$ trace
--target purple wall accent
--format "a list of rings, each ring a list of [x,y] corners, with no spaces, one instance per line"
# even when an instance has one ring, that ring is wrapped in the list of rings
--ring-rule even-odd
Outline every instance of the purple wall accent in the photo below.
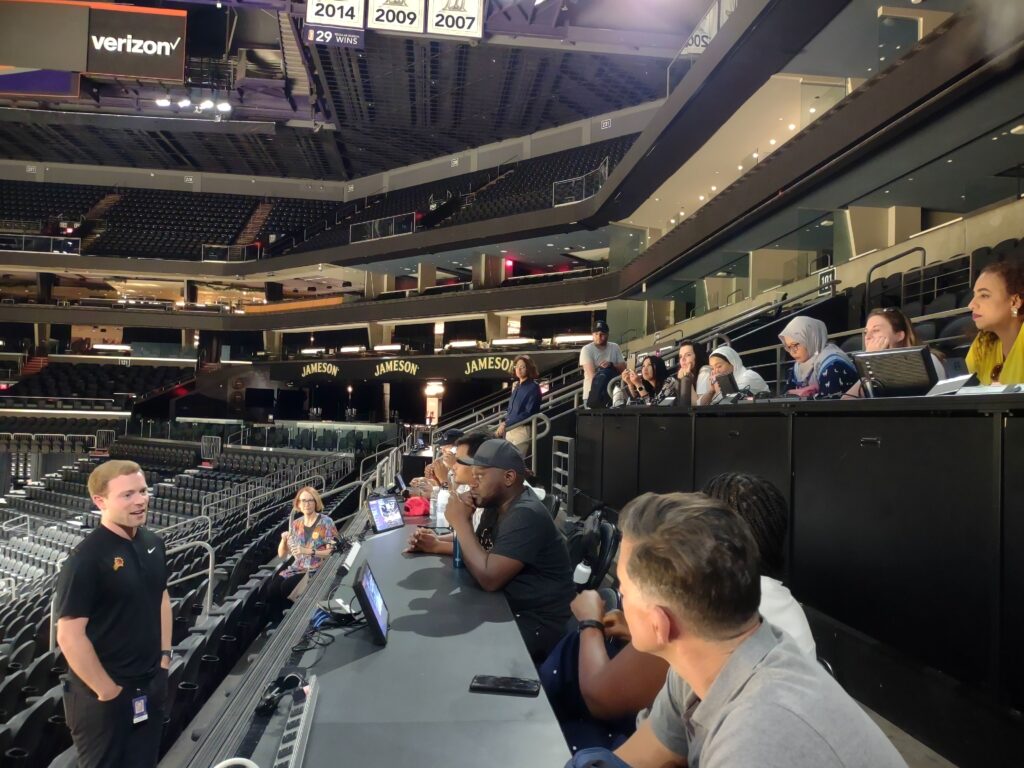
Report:
[[[0,92],[5,94],[78,96],[80,76],[76,73],[53,70],[36,69],[11,73],[0,72]]]

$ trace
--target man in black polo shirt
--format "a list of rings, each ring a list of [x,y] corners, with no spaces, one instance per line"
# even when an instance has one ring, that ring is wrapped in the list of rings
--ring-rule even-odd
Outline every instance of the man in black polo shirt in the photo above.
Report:
[[[524,487],[525,463],[519,451],[507,440],[494,439],[483,442],[473,457],[460,457],[458,462],[472,467],[471,498],[452,494],[446,512],[448,521],[458,539],[466,567],[482,588],[488,591],[503,590],[533,659],[543,659],[564,632],[566,623],[571,616],[569,605],[575,595],[570,562],[565,541],[545,507],[530,488]],[[475,507],[484,507],[484,512],[476,536],[473,529],[472,518]],[[481,541],[493,542],[488,550]]]
[[[61,569],[56,589],[57,641],[71,669],[64,696],[66,717],[76,748],[79,768],[136,766],[148,768],[157,764],[166,695],[172,623],[163,540],[144,527],[150,494],[142,468],[130,461],[110,461],[98,466],[89,476],[88,487],[92,499],[101,512],[101,524],[76,547]]]

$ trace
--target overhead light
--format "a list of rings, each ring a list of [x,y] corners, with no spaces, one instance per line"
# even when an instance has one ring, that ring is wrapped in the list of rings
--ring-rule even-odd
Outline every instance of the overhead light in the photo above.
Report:
[[[160,107],[169,107],[171,104],[171,100],[167,96],[163,96],[154,100],[155,104]]]
[[[515,337],[515,338],[494,339],[490,344],[495,347],[518,347],[534,345],[538,344],[538,339],[530,338]]]
[[[713,192],[717,191],[717,187],[716,185],[712,185],[710,189]]]
[[[810,114],[815,114],[817,111],[818,110],[814,107],[810,107],[808,111],[809,111]]]
[[[834,223],[832,220],[824,220],[821,222],[821,226],[826,227],[832,227]]]
[[[777,141],[773,138],[769,140],[769,144],[772,146],[775,146],[777,142],[775,142]]]
[[[373,352],[401,352],[407,349],[406,345],[400,344],[382,344],[373,346]]]
[[[214,106],[214,102],[210,99],[207,98],[200,102],[197,109],[203,110],[212,109]]]
[[[553,344],[571,344],[588,343],[592,341],[592,334],[566,334],[553,337]]]
[[[305,348],[300,350],[300,354],[305,355],[312,355],[321,354],[325,352],[325,348]]]
[[[793,131],[796,129],[796,125],[793,123],[791,123],[787,125],[788,129],[788,130]]]
[[[752,158],[756,160],[757,159],[759,158],[759,153],[757,152],[753,152],[752,154]]]
[[[232,110],[232,106],[229,102],[225,101],[221,101],[216,104],[217,111],[224,113],[230,112]]]
[[[427,397],[437,397],[444,394],[445,388],[443,382],[437,381],[431,381],[426,384],[424,392]]]
[[[744,168],[742,164],[741,164],[737,166],[737,168],[739,171],[743,171]]]
[[[182,109],[190,107],[192,102],[191,102],[190,98],[186,96],[181,99],[177,102],[177,106]]]
[[[704,201],[705,199],[705,195],[699,195],[699,199],[700,201]]]
[[[479,348],[484,347],[484,342],[477,340],[454,340],[445,345],[445,349],[456,349]]]
[[[1011,129],[1010,133],[1014,135],[1024,135],[1024,124],[1020,124]]]
[[[358,354],[362,353],[366,351],[366,346],[344,346],[339,348],[338,352],[342,354]]]

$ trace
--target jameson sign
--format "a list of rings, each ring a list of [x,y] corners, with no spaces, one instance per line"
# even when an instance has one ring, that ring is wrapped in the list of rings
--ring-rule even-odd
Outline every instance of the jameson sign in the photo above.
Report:
[[[388,360],[377,364],[373,374],[377,379],[386,374],[391,374],[400,373],[415,376],[419,373],[420,365],[411,361],[403,360]]]
[[[464,374],[469,375],[483,371],[499,371],[505,373],[511,373],[514,366],[514,358],[506,356],[486,356],[466,361],[465,365]]]
[[[184,78],[187,15],[184,11],[171,11],[163,9],[126,8],[122,10],[90,9],[87,45],[87,72],[92,73],[182,82]]]
[[[337,364],[326,362],[316,362],[305,365],[302,369],[301,375],[303,378],[315,375],[326,375],[334,377],[338,376],[340,372],[340,368]]]

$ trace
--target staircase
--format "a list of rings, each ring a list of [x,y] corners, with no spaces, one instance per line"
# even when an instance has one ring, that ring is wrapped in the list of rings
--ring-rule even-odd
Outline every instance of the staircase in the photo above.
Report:
[[[285,74],[289,90],[289,95],[293,98],[308,97],[313,93],[307,74],[303,53],[297,40],[295,30],[288,13],[279,11],[278,15],[281,46]]]
[[[33,356],[28,358],[27,362],[22,366],[20,378],[23,379],[38,373],[49,364],[49,358],[44,356]]]
[[[235,241],[235,245],[247,245],[254,242],[265,224],[273,208],[274,204],[270,202],[261,202],[257,206]]]
[[[102,219],[109,210],[121,200],[121,195],[117,193],[109,193],[96,203],[84,216],[84,220],[97,220]]]
[[[88,228],[88,233],[82,239],[80,252],[86,253],[97,240],[103,235],[107,228],[106,222],[103,220],[107,212],[121,200],[122,196],[117,193],[109,193],[97,202],[83,217],[83,228]]]

